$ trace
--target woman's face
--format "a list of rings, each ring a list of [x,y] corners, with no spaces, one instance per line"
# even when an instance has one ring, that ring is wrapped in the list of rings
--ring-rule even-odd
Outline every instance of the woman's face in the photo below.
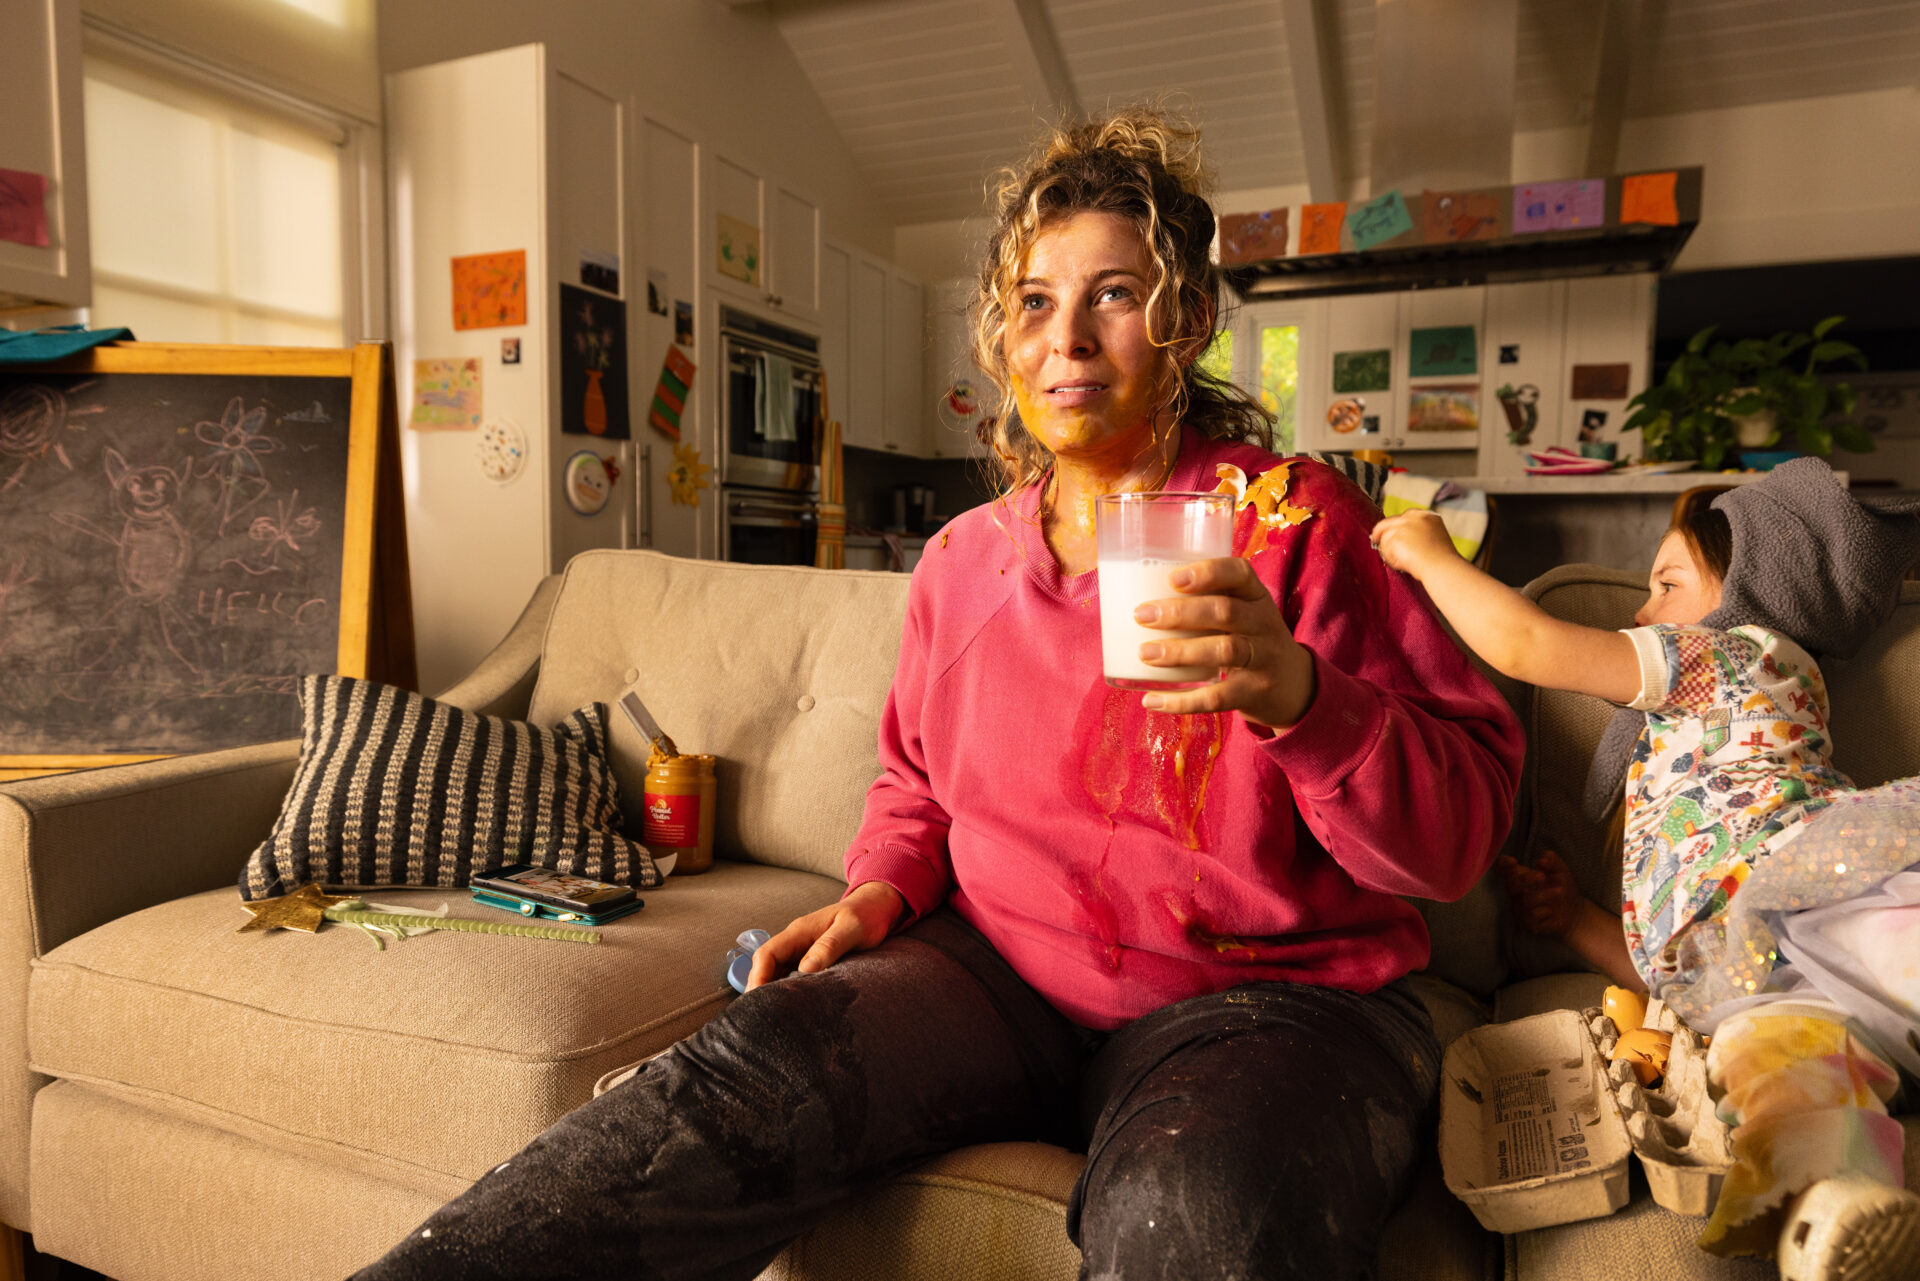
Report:
[[[1720,606],[1722,598],[1722,583],[1712,573],[1697,563],[1685,538],[1676,531],[1671,531],[1662,539],[1649,580],[1650,592],[1648,601],[1635,615],[1635,624],[1643,626],[1659,623],[1682,625],[1697,623]]]
[[[1154,268],[1146,246],[1130,221],[1117,214],[1080,212],[1052,224],[1037,235],[1017,284],[1003,339],[1013,396],[1027,431],[1056,456],[1125,465],[1152,451],[1155,417],[1167,391],[1168,364],[1165,351],[1149,342],[1146,306]]]

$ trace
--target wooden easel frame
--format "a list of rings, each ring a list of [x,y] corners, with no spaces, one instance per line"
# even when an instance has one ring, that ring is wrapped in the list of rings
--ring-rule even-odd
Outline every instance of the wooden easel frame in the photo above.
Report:
[[[0,367],[4,372],[58,375],[113,374],[281,376],[351,379],[336,672],[349,677],[372,677],[411,687],[414,682],[413,640],[392,353],[387,342],[363,342],[346,349],[131,342],[101,346],[65,360],[40,365]],[[0,754],[0,782],[37,775],[159,759],[169,754]]]

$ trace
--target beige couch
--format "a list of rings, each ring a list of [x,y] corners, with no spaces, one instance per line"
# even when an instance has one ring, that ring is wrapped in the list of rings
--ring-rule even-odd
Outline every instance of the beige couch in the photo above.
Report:
[[[377,951],[356,931],[237,935],[236,870],[272,822],[294,767],[296,744],[284,743],[10,784],[0,797],[0,1221],[32,1233],[37,1248],[127,1281],[345,1275],[589,1094],[600,1076],[658,1051],[726,1006],[721,956],[741,928],[777,925],[838,895],[841,851],[858,822],[907,590],[904,576],[689,562],[643,552],[586,553],[542,587],[509,637],[448,699],[468,708],[544,721],[635,684],[681,745],[722,757],[721,862],[706,876],[673,879],[596,948],[470,935],[432,935]],[[1079,1260],[1063,1234],[1063,1206],[1081,1159],[1043,1144],[1010,1144],[961,1150],[883,1188],[789,1248],[769,1278],[1070,1278]],[[1383,1238],[1382,1276],[1549,1279],[1607,1275],[1766,1276],[1770,1269],[1713,1264],[1688,1244],[1697,1227],[1638,1200],[1621,1218],[1501,1239],[1481,1231],[1430,1166]],[[1436,959],[1420,984],[1444,1040],[1482,1020],[1593,1002],[1602,984],[1592,974],[1508,980],[1498,896],[1485,884],[1459,905],[1427,905]],[[1830,672],[1843,764],[1866,782],[1920,768],[1920,593],[1909,592],[1896,624],[1854,663]],[[1513,690],[1534,742],[1523,815],[1562,819],[1606,711],[1592,701]],[[1544,604],[1563,615],[1616,625],[1631,613],[1639,588],[1624,575],[1571,569],[1534,585]],[[1617,901],[1617,859],[1571,850],[1593,895]],[[411,891],[382,898],[451,903],[456,914],[486,917],[460,894]],[[624,783],[636,779],[637,737],[620,726],[614,744]],[[1533,970],[1563,963],[1545,953],[1519,958]]]

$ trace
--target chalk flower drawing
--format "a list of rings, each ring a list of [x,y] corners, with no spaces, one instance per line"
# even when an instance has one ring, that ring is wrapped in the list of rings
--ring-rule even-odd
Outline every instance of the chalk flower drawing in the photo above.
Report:
[[[226,535],[232,523],[271,490],[261,458],[276,451],[279,442],[260,431],[268,412],[264,405],[246,411],[242,398],[231,399],[219,423],[203,421],[196,425],[195,436],[214,450],[195,473],[204,479],[219,476],[224,488],[219,534]]]

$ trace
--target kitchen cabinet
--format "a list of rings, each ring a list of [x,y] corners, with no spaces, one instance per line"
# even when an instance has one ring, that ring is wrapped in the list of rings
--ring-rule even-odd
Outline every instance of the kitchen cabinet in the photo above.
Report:
[[[1393,452],[1478,448],[1483,420],[1492,412],[1485,327],[1485,287],[1473,286],[1413,291],[1399,295],[1402,338],[1394,354],[1404,378],[1395,381],[1402,390],[1396,398],[1397,428],[1388,434],[1384,447]],[[1452,372],[1430,372],[1447,365]]]
[[[848,366],[843,437],[844,443],[875,450],[886,449],[885,400],[888,283],[889,267],[884,261],[856,249],[849,253],[847,300]]]
[[[82,96],[80,6],[78,0],[22,0],[7,7],[8,34],[0,47],[0,167],[38,175],[45,181],[44,202],[46,245],[0,240],[0,310],[45,306],[78,308],[90,302],[90,266]]]
[[[1626,400],[1647,386],[1650,378],[1656,277],[1649,273],[1566,280],[1564,375],[1553,392],[1560,401],[1560,419],[1569,449],[1586,442],[1615,443],[1620,455],[1639,453],[1638,433],[1623,435],[1619,428],[1626,415]]]
[[[1384,293],[1337,296],[1317,301],[1324,310],[1308,312],[1301,333],[1317,330],[1324,337],[1310,360],[1303,351],[1297,394],[1295,449],[1302,451],[1384,449],[1403,435],[1406,359],[1401,323],[1401,295]],[[1387,387],[1355,391],[1334,389],[1333,364],[1342,353],[1387,352]],[[1336,402],[1342,402],[1342,412],[1331,413]]]
[[[925,338],[925,311],[921,284],[889,267],[887,283],[884,404],[885,410],[885,449],[915,456],[929,456],[928,418],[930,410],[925,400],[923,378]]]
[[[1546,280],[1486,287],[1486,351],[1491,362],[1482,407],[1483,429],[1476,475],[1518,478],[1526,474],[1528,452],[1572,445],[1563,420],[1563,398],[1558,394],[1563,382],[1567,280]],[[1499,395],[1504,388],[1513,393],[1507,402]]]
[[[823,361],[828,371],[831,413],[841,420],[843,444],[921,457],[929,455],[923,375],[924,311],[921,284],[878,256],[832,241],[822,242]],[[840,333],[845,333],[843,372],[826,359]]]
[[[925,354],[923,404],[926,410],[926,434],[929,456],[940,458],[977,458],[987,456],[987,448],[980,443],[975,428],[983,419],[999,415],[999,389],[974,365],[968,311],[977,285],[970,277],[937,282],[927,290],[925,328],[927,343]]]
[[[394,338],[403,399],[416,359],[477,360],[484,399],[482,430],[402,432],[415,620],[422,688],[441,688],[474,666],[511,625],[538,582],[584,549],[635,545],[635,441],[562,433],[559,286],[576,283],[583,258],[620,261],[619,285],[631,296],[648,283],[626,254],[629,113],[625,103],[554,66],[537,43],[404,71],[388,76],[386,129],[391,190],[407,194],[393,208]],[[524,251],[526,316],[522,324],[468,329],[454,328],[451,258]],[[613,462],[612,497],[595,515],[581,514],[567,502],[565,476],[568,460],[583,450]],[[629,411],[635,437],[647,432],[644,415],[662,351],[635,352],[641,306],[627,308]],[[505,448],[480,452],[501,431],[518,439],[518,469],[503,467]]]
[[[842,422],[843,440],[849,413],[850,373],[848,322],[849,318],[849,295],[852,254],[849,248],[835,241],[823,239],[820,260],[821,302],[821,360],[827,388],[826,415]]]
[[[816,324],[821,316],[820,286],[822,222],[820,202],[785,181],[768,176],[759,167],[719,148],[708,148],[704,167],[706,202],[711,224],[706,229],[706,282],[717,292],[794,321]]]

